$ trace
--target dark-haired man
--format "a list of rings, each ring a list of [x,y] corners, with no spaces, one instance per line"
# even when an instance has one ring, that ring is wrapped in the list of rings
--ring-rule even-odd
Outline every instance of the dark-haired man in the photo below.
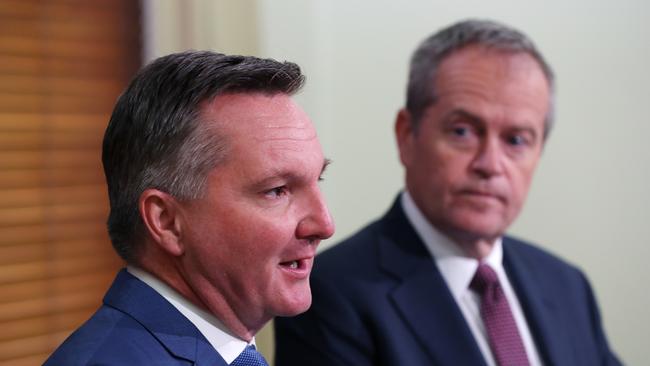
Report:
[[[254,346],[254,334],[275,315],[291,316],[305,311],[311,303],[309,276],[317,244],[333,234],[333,224],[317,183],[327,165],[311,121],[290,97],[301,87],[304,78],[296,64],[265,59],[194,51],[162,56],[141,70],[118,101],[104,137],[103,160],[111,208],[107,229],[117,253],[127,262],[127,268],[119,272],[100,309],[59,347],[45,365],[267,365]]]
[[[531,41],[519,31],[492,21],[468,20],[449,26],[425,40],[413,54],[405,108],[398,113],[395,129],[401,161],[406,171],[406,188],[385,216],[318,257],[312,280],[314,300],[311,310],[293,319],[277,318],[277,366],[308,364],[312,366],[421,365],[615,365],[620,364],[608,346],[592,291],[581,271],[538,248],[505,235],[506,230],[520,212],[553,120],[553,73]]]

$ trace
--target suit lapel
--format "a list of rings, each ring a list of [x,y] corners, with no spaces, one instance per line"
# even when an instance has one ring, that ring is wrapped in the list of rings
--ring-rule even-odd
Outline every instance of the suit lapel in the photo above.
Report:
[[[397,311],[419,340],[420,344],[429,354],[436,364],[451,365],[485,365],[482,355],[452,295],[429,253],[404,214],[398,199],[384,219],[384,230],[379,243],[379,258],[382,269],[399,279],[400,283],[389,296]]]
[[[549,283],[548,277],[535,261],[523,256],[517,249],[518,244],[506,236],[503,241],[504,251],[504,267],[516,293],[525,315],[527,322],[532,333],[538,350],[545,364],[554,365],[572,364],[570,356],[572,352],[570,348],[571,340],[566,338],[568,334],[565,329],[567,323],[562,316],[562,310],[556,305],[551,295],[553,283]]]
[[[113,284],[104,298],[104,303],[129,315],[135,319],[151,332],[168,350],[173,356],[193,362],[197,365],[227,365],[196,327],[175,308],[154,290],[147,285],[130,274],[126,270],[122,270],[118,274]]]

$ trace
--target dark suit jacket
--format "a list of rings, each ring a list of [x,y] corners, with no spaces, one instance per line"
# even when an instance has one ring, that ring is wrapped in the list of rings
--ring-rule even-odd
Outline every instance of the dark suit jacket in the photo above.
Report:
[[[338,245],[317,256],[311,279],[313,303],[309,311],[294,318],[276,318],[276,366],[300,365],[323,366],[349,365],[353,366],[376,365],[399,366],[438,365],[485,365],[485,361],[461,312],[430,254],[410,224],[398,200],[385,216]],[[580,271],[542,250],[506,236],[503,240],[505,270],[519,298],[542,360],[547,365],[587,366],[620,364],[608,346],[602,327],[598,309],[588,282]]]
[[[111,365],[193,365],[226,366],[225,362],[194,325],[166,300],[150,287],[124,270],[119,273],[105,296],[103,306],[56,350],[45,363],[46,366]]]

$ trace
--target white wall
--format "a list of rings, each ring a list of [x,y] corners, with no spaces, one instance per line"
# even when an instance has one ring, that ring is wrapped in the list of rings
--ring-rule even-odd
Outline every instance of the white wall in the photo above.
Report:
[[[385,211],[401,187],[403,172],[398,162],[392,129],[395,112],[403,104],[408,59],[415,46],[430,33],[457,20],[470,17],[487,17],[515,25],[533,38],[555,69],[558,80],[558,118],[534,182],[526,208],[510,232],[540,244],[584,269],[595,287],[611,343],[626,364],[647,364],[645,331],[650,327],[650,297],[641,281],[650,277],[646,261],[650,256],[650,225],[643,209],[650,206],[650,195],[644,189],[650,179],[650,144],[646,143],[650,130],[645,104],[650,95],[645,87],[650,84],[650,1],[634,0],[457,1],[453,2],[414,0],[400,2],[385,0],[247,0],[245,8],[227,9],[235,1],[194,1],[190,13],[193,36],[188,40],[194,48],[214,47],[227,52],[240,52],[298,62],[308,76],[307,86],[298,98],[316,124],[326,153],[335,162],[325,175],[324,189],[337,225],[337,234],[323,248],[345,237]],[[268,332],[261,336],[267,343]],[[154,18],[165,17],[154,12]]]

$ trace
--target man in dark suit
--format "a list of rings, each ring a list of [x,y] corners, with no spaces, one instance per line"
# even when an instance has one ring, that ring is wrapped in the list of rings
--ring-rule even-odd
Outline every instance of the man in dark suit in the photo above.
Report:
[[[318,257],[312,278],[313,304],[309,311],[292,319],[276,318],[277,365],[351,365],[355,366],[374,365],[619,365],[606,340],[594,296],[584,275],[574,267],[536,247],[503,234],[519,213],[525,200],[534,171],[553,122],[553,73],[528,37],[507,26],[493,22],[472,20],[456,23],[426,39],[412,55],[406,107],[397,114],[395,129],[401,161],[406,171],[406,187],[385,216]]]
[[[327,163],[310,120],[290,96],[301,87],[304,78],[296,64],[252,57],[230,56],[208,52],[189,51],[159,58],[142,70],[119,99],[103,139],[103,161],[110,199],[109,234],[116,251],[128,265],[118,273],[99,310],[55,351],[45,365],[268,365],[255,349],[254,334],[275,315],[291,316],[307,310],[311,301],[309,276],[317,244],[333,234],[333,224],[317,184]]]

